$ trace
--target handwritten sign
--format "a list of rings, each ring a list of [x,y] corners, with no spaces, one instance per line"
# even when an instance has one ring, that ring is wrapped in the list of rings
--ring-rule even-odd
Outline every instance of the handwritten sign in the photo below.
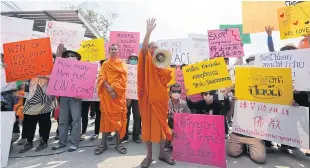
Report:
[[[171,64],[173,65],[177,65],[188,64],[193,63],[190,57],[190,52],[189,54],[190,49],[189,40],[187,39],[172,39],[168,40],[157,40],[159,48],[162,49],[169,50],[169,51],[172,55],[172,59]]]
[[[56,58],[53,70],[50,79],[47,91],[49,95],[61,96],[72,97],[89,98],[93,98],[95,88],[95,84],[97,68],[97,64],[84,62],[62,58]]]
[[[208,60],[210,57],[208,39],[208,35],[198,34],[188,34],[188,37],[191,49],[190,52],[190,59],[192,63],[196,63],[202,61]]]
[[[53,65],[52,54],[50,44],[50,38],[42,38],[40,39],[35,39],[9,43],[3,44],[4,53],[5,57],[4,56],[4,61],[7,65],[6,72],[6,82],[13,82],[19,80],[26,80],[30,79],[39,75],[45,76],[46,75],[50,75],[52,71]]]
[[[119,48],[119,55],[120,59],[127,59],[133,53],[138,54],[139,48],[140,33],[138,32],[129,32],[115,31],[111,31],[110,34],[110,44],[117,44]]]
[[[126,97],[127,99],[131,99],[138,100],[137,91],[137,65],[131,65],[127,64],[128,76],[127,84]]]
[[[235,102],[235,111],[233,119],[233,132],[245,135],[275,142],[299,148],[309,149],[309,111],[308,107],[296,106],[290,106],[274,104],[270,104],[239,100]]]
[[[11,142],[13,127],[16,118],[15,117],[15,112],[13,111],[1,111],[1,119],[0,128],[1,132],[0,139],[1,163],[1,167],[7,167],[8,160],[11,143]]]
[[[226,163],[225,140],[224,125],[222,124],[224,120],[223,116],[202,115],[181,113],[174,113],[174,130],[177,135],[174,139],[173,144],[173,158],[178,161],[199,164],[204,165],[208,165],[222,168],[226,168]]]
[[[93,97],[89,99],[83,99],[83,101],[100,101],[100,99],[98,93],[98,84],[97,86],[98,82],[98,79],[101,67],[100,64],[100,62],[92,62],[98,65],[97,73],[96,75],[96,79],[94,87],[95,88],[94,91]]]
[[[85,41],[83,41],[79,50],[76,51],[82,56],[81,61],[85,61],[92,62],[103,60],[105,59],[105,58],[104,39],[100,38],[91,40]]]
[[[46,23],[45,32],[45,36],[50,37],[51,39],[52,51],[56,53],[58,45],[62,42],[67,49],[68,50],[74,50],[79,49],[80,45],[84,38],[84,36],[86,29],[80,24],[69,23],[65,22],[51,21],[47,21]]]
[[[277,9],[285,6],[285,3],[282,1],[242,1],[242,17],[243,29],[243,33],[250,33],[265,32],[265,26],[269,25],[275,29],[275,30],[279,30],[279,28],[277,16]]]
[[[309,57],[310,49],[301,49],[297,50],[292,50],[275,52],[258,54],[255,55],[255,65],[265,67],[270,67],[270,68],[274,67],[291,68],[292,72],[293,82],[294,85],[294,89],[301,91],[310,91],[310,61]]]
[[[230,77],[223,56],[222,58],[210,59],[212,60],[205,61],[198,63],[185,66],[182,69],[184,77],[185,88],[188,90],[186,95],[192,95],[194,94],[212,90],[216,90],[221,88],[225,88],[232,85],[232,82]]]
[[[45,36],[44,37],[45,33],[36,31],[32,31],[32,38],[30,39],[33,39],[44,38]]]
[[[284,39],[298,37],[310,34],[310,2],[302,2],[304,3],[299,3],[293,6],[284,7],[278,9],[278,13],[277,13],[280,31],[280,35],[281,39]]]
[[[250,34],[243,34],[243,25],[241,24],[237,24],[233,25],[220,25],[220,29],[225,29],[234,28],[238,28],[240,33],[240,37],[242,41],[243,44],[251,44],[251,39]]]
[[[203,100],[203,98],[201,94],[199,93],[197,94],[196,94],[189,96],[190,100],[193,102],[197,102],[201,100]]]
[[[179,66],[178,66],[176,70],[175,71],[176,83],[180,84],[181,86],[181,99],[185,100],[186,98],[186,93],[185,89],[184,80],[183,73]]]
[[[32,20],[16,18],[17,17],[9,17],[3,16],[1,15],[1,25],[1,44],[12,42],[31,39],[32,32],[33,28],[34,21]],[[1,51],[2,54],[3,52],[3,50],[2,45],[0,45]]]
[[[293,100],[293,90],[291,72],[291,68],[272,68],[250,67],[236,67],[236,85],[235,83],[236,96],[238,100],[243,100],[259,102],[278,104],[287,105],[291,105]]]
[[[109,57],[109,47],[110,47],[109,43],[104,42],[106,43],[104,43],[105,55],[105,59],[108,59]]]
[[[208,31],[210,58],[225,57],[227,58],[232,57],[239,57],[244,56],[244,53],[242,43],[240,36],[239,29],[235,28],[230,28],[232,29],[218,30],[208,30]]]

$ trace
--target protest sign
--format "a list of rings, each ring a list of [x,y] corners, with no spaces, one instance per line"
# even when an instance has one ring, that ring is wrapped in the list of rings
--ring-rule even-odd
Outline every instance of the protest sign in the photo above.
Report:
[[[227,66],[229,74],[233,83],[235,83],[235,66],[233,65],[229,65],[231,66]]]
[[[197,102],[201,100],[203,100],[203,95],[202,97],[201,93],[197,93],[199,94],[196,94],[189,96],[189,99],[193,102]]]
[[[291,72],[291,68],[272,68],[250,67],[236,67],[236,82],[235,86],[236,94],[236,98],[239,100],[243,100],[259,102],[278,104],[287,105],[291,105],[293,100],[293,90]]]
[[[104,42],[106,43],[104,43],[105,55],[105,59],[108,59],[109,57],[109,43]]]
[[[241,40],[240,37],[239,29],[237,28],[229,28],[231,29],[219,30],[208,30],[209,47],[210,57],[210,58],[225,57],[227,58],[232,57],[240,57],[244,56],[243,45]]]
[[[92,62],[103,60],[105,59],[104,38],[99,38],[91,40],[83,41],[79,50],[76,51],[82,56],[81,61]]]
[[[58,45],[63,42],[65,48],[68,50],[75,50],[79,49],[80,45],[84,38],[84,36],[86,29],[80,24],[69,23],[65,22],[51,21],[46,21],[45,32],[45,36],[51,38],[52,51],[56,53]]]
[[[6,74],[6,82],[13,82],[19,80],[26,80],[30,79],[39,75],[45,76],[46,75],[50,75],[53,67],[52,52],[51,53],[50,38],[41,38],[39,39],[35,39],[15,42],[3,44],[4,53],[5,57],[4,56],[4,61],[7,65],[5,70]]]
[[[295,5],[301,3],[306,1],[285,1],[286,6]]]
[[[10,148],[12,136],[13,127],[15,119],[15,112],[13,111],[1,111],[1,119],[0,128],[1,132],[0,137],[0,148],[1,154],[0,152],[1,162],[1,168],[3,167],[7,167],[8,160]]]
[[[18,41],[31,39],[34,21],[32,20],[16,18],[17,17],[10,17],[2,16],[1,14],[1,45],[1,53],[3,53],[3,47],[2,45],[5,43],[14,42]]]
[[[119,48],[119,58],[128,60],[127,59],[132,53],[138,54],[139,50],[140,33],[138,32],[133,32],[115,31],[111,31],[110,34],[110,44],[117,44]]]
[[[297,50],[291,50],[275,52],[258,54],[255,55],[255,65],[265,67],[276,67],[291,68],[294,87],[295,90],[304,91],[310,91],[310,61],[309,57],[310,49],[301,49]]]
[[[310,34],[310,2],[302,2],[304,3],[299,3],[295,5],[286,7],[279,8],[277,12],[278,19],[281,39],[285,39],[299,37],[303,36],[308,35]]]
[[[256,102],[239,100],[235,102],[235,111],[233,119],[233,132],[253,137],[291,146],[305,149],[309,149],[309,111],[308,107],[296,106],[290,106],[275,104],[260,103]]]
[[[279,30],[277,15],[277,9],[285,6],[285,5],[284,1],[242,1],[242,17],[243,29],[243,33],[250,33],[265,32],[265,26],[271,25],[269,26],[274,27],[274,30]]]
[[[226,168],[226,162],[225,139],[224,123],[224,116],[204,115],[193,114],[179,113],[174,113],[174,132],[176,132],[176,135],[173,141],[173,153],[172,157],[177,161],[205,165],[213,166],[222,168]]]
[[[100,99],[98,93],[98,79],[101,67],[100,62],[92,62],[98,65],[97,73],[96,75],[96,79],[94,87],[95,88],[94,91],[93,97],[89,99],[83,99],[83,101],[100,101]]]
[[[128,76],[127,83],[126,98],[129,99],[138,100],[137,89],[137,65],[131,65],[127,64],[127,68]]]
[[[43,38],[45,37],[45,33],[36,31],[32,31],[32,38],[30,39],[34,39]]]
[[[95,87],[96,73],[98,68],[97,64],[85,62],[82,62],[74,60],[62,58],[56,58],[53,70],[50,79],[48,86],[47,93],[50,95],[61,96],[72,97],[89,98],[93,98]]]
[[[237,24],[233,25],[220,25],[220,29],[223,29],[221,30],[225,29],[234,28],[238,28],[240,33],[240,37],[241,39],[243,44],[251,44],[251,39],[250,34],[243,34],[243,25],[241,24]]]
[[[182,69],[184,77],[185,88],[187,89],[187,95],[192,95],[194,94],[212,90],[216,90],[221,88],[225,88],[232,85],[232,81],[231,80],[223,56],[222,58],[210,59],[212,60],[205,61],[198,63],[189,65],[182,67]]]
[[[190,48],[189,41],[186,37],[186,39],[177,39],[161,40],[157,40],[159,48],[162,49],[169,50],[169,51],[172,55],[171,65],[177,65],[188,64],[193,63],[193,62],[190,57]]]
[[[188,34],[188,37],[190,45],[190,61],[191,59],[192,63],[196,63],[202,61],[208,60],[210,56],[209,49],[208,39],[208,35],[198,34]]]
[[[180,84],[181,86],[181,99],[185,100],[186,98],[186,93],[185,89],[184,80],[183,73],[179,66],[178,66],[176,70],[175,71],[176,83]]]

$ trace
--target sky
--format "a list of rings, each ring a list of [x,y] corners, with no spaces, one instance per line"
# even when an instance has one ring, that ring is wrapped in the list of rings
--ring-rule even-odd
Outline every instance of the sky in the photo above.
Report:
[[[88,7],[100,13],[105,14],[111,11],[117,13],[119,16],[114,22],[110,29],[116,31],[127,31],[140,32],[141,42],[146,32],[146,20],[151,17],[156,18],[157,26],[152,35],[151,40],[155,41],[158,40],[180,38],[186,38],[189,33],[202,34],[206,34],[207,30],[218,29],[220,24],[242,24],[242,6],[241,0],[218,0],[214,1],[210,0],[130,0],[120,1],[116,0],[112,1],[100,1],[94,1],[97,3],[88,3]],[[59,10],[63,7],[73,5],[78,5],[83,3],[85,1],[47,1],[31,1],[26,0],[22,1],[14,1],[23,11],[32,10]],[[267,41],[267,34],[264,32],[260,33],[255,33],[251,34],[251,44],[244,45],[245,57],[251,54],[268,52]],[[274,31],[273,35],[275,50],[279,50],[283,45],[290,43],[297,45],[300,39],[299,38],[284,40],[280,40],[280,35],[278,31]],[[1,3],[1,11],[9,11],[10,9]]]

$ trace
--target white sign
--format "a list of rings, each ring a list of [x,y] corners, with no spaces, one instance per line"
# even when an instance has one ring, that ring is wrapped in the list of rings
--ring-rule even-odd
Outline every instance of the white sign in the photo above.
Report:
[[[191,49],[190,48],[189,41],[186,37],[185,39],[179,39],[161,40],[157,40],[159,48],[162,49],[169,50],[172,55],[172,59],[171,64],[173,65],[177,65],[188,64],[195,63],[191,60],[190,55],[190,53],[189,53]]]
[[[137,65],[131,65],[127,64],[128,76],[127,83],[126,98],[129,99],[138,100],[137,91]]]
[[[292,68],[292,78],[293,76],[294,89],[300,91],[310,91],[310,49],[300,49],[296,50],[292,50],[276,52],[257,54],[255,56],[255,65],[261,66],[264,67],[277,67]]]
[[[309,149],[309,111],[308,107],[296,106],[297,107],[283,105],[260,103],[259,102],[243,101],[239,100],[235,102],[234,116],[233,119],[233,132],[257,138],[276,142],[282,144],[305,149]]]
[[[80,48],[80,43],[84,40],[84,36],[86,29],[81,26],[83,25],[79,24],[53,21],[48,21],[46,22],[45,35],[47,37],[51,37],[52,52],[57,52],[57,48],[60,43],[63,43],[65,48],[68,50],[76,50]]]
[[[0,139],[1,163],[1,167],[7,167],[8,158],[9,154],[10,147],[12,135],[13,127],[15,120],[15,112],[13,111],[1,111],[1,121],[0,125],[1,135]]]
[[[209,52],[208,35],[198,34],[188,34],[188,37],[190,45],[190,60],[194,63],[203,61],[208,60],[210,56]]]
[[[32,39],[44,38],[45,37],[45,33],[44,32],[32,31]]]
[[[100,99],[98,93],[98,86],[97,88],[98,84],[98,79],[101,67],[100,64],[100,62],[94,62],[92,63],[97,63],[98,65],[98,69],[97,73],[96,80],[94,88],[95,88],[93,98],[91,99],[81,99],[84,101],[100,101]]]
[[[14,42],[18,41],[27,40],[31,39],[34,21],[32,20],[23,19],[12,17],[1,16],[1,53],[3,53],[3,44],[5,43]]]

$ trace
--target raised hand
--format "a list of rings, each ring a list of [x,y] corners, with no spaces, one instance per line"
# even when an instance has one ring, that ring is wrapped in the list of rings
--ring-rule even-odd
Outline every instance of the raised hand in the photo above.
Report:
[[[265,30],[268,35],[268,36],[272,36],[272,31],[275,29],[269,25],[268,27],[265,27]]]
[[[151,32],[155,29],[156,25],[155,21],[157,20],[153,18],[152,19],[148,19],[147,22],[147,27],[146,25],[147,32]]]

